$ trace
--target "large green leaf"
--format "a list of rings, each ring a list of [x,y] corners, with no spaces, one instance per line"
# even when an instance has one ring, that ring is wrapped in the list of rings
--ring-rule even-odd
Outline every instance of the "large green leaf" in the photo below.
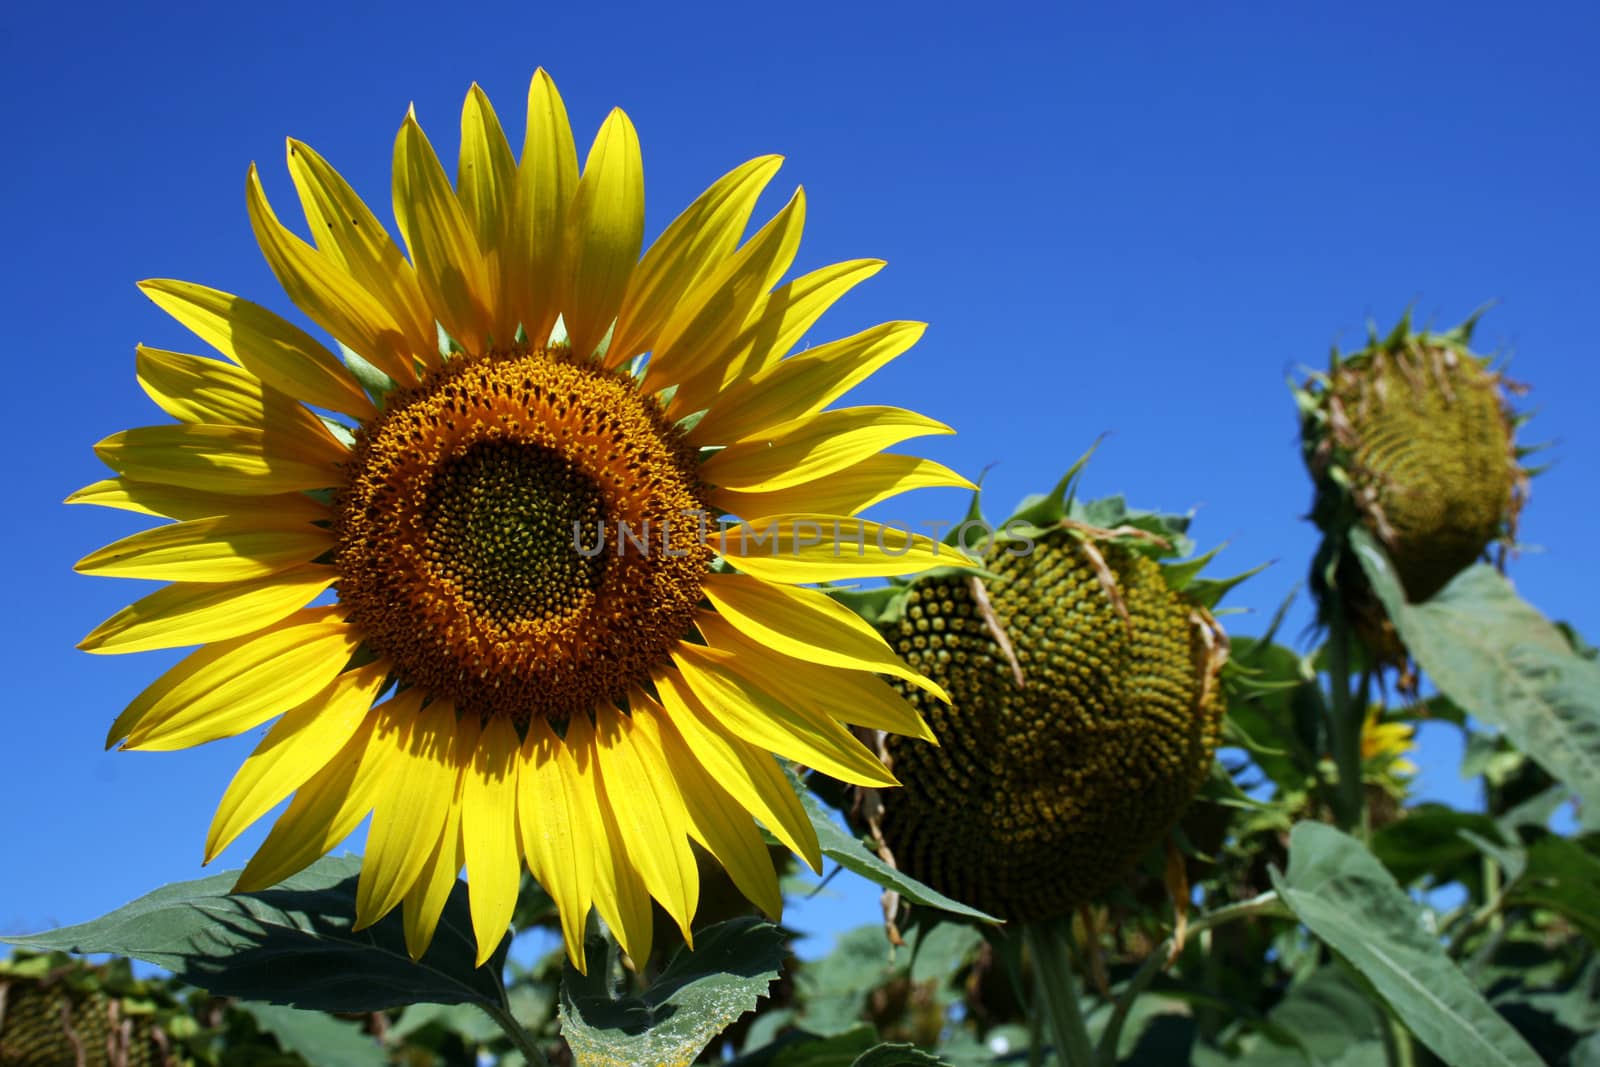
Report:
[[[1280,896],[1312,933],[1340,955],[1369,982],[1411,1032],[1446,1063],[1468,1067],[1538,1067],[1541,1060],[1509,1024],[1498,1015],[1448,957],[1435,936],[1424,929],[1421,912],[1379,862],[1360,842],[1327,825],[1302,821],[1291,832],[1288,874],[1271,873]]]
[[[613,979],[617,956],[614,942],[596,933],[588,939],[589,975],[581,975],[568,964],[563,978],[560,1015],[562,1031],[578,1067],[645,1064],[666,1066],[690,1064],[716,1035],[754,1007],[778,976],[784,953],[784,936],[777,926],[744,916],[696,931],[694,952],[682,948],[646,992],[639,996],[614,996]]]
[[[228,872],[195,881],[170,884],[91,922],[1,941],[32,949],[132,956],[168,970],[181,979],[217,995],[325,1011],[366,1012],[419,1002],[504,1004],[499,976],[509,938],[483,968],[477,968],[464,883],[455,885],[428,954],[414,963],[406,951],[399,915],[392,915],[362,932],[352,932],[360,857],[326,857],[272,888],[251,894],[230,894],[239,872]]]
[[[943,910],[967,918],[998,924],[1001,920],[946,896],[885,863],[862,841],[849,833],[835,821],[810,790],[797,784],[807,813],[818,837],[822,853],[845,868],[880,886],[898,892],[906,901]]]
[[[382,1067],[389,1062],[385,1050],[356,1023],[343,1021],[324,1013],[258,1002],[240,1002],[238,1006],[252,1016],[259,1027],[274,1037],[283,1051],[297,1054],[313,1067]]]
[[[1238,1062],[1241,1067],[1365,1067],[1385,1060],[1383,1029],[1387,1022],[1381,1009],[1336,966],[1324,966],[1292,985],[1280,1003],[1271,1010],[1259,1041]]]
[[[1462,572],[1435,596],[1422,604],[1408,604],[1391,564],[1379,544],[1363,530],[1355,530],[1351,540],[1363,568],[1413,657],[1441,691],[1479,720],[1501,728],[1511,741],[1581,796],[1587,825],[1600,826],[1600,665],[1573,653],[1565,634],[1517,595],[1508,581],[1489,566],[1478,564]]]

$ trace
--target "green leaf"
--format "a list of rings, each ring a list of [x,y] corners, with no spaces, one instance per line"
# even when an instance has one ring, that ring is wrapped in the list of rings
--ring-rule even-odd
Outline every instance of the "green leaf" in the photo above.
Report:
[[[1391,564],[1379,545],[1365,530],[1352,531],[1352,544],[1371,583],[1414,658],[1442,692],[1479,720],[1501,728],[1511,741],[1581,796],[1587,826],[1600,826],[1600,665],[1575,655],[1562,631],[1518,597],[1504,577],[1482,563],[1466,569],[1426,603],[1408,604]]]
[[[1408,811],[1407,816],[1384,826],[1372,835],[1371,850],[1402,885],[1408,885],[1428,877],[1437,885],[1474,876],[1479,863],[1478,850],[1471,841],[1461,836],[1464,830],[1491,841],[1498,839],[1495,820],[1486,814],[1460,811],[1436,804],[1425,804]]]
[[[914,950],[910,976],[912,981],[918,983],[932,979],[947,981],[952,979],[983,942],[983,935],[969,924],[956,922],[940,922],[919,936]]]
[[[1001,920],[946,896],[886,864],[864,842],[850,834],[833,819],[809,789],[797,784],[804,806],[818,837],[822,853],[845,868],[882,887],[897,891],[907,901],[987,923],[1000,924]]]
[[[1270,873],[1281,898],[1311,931],[1365,978],[1418,1039],[1447,1063],[1510,1067],[1536,1067],[1541,1062],[1531,1048],[1485,1000],[1447,956],[1435,935],[1424,929],[1421,912],[1372,854],[1354,839],[1323,823],[1297,823],[1290,838],[1288,874]]]
[[[381,1067],[389,1061],[385,1050],[355,1023],[342,1021],[324,1013],[259,1002],[242,1001],[236,1006],[252,1016],[260,1029],[274,1037],[283,1051],[297,1054],[314,1067]]]
[[[876,1032],[870,1025],[861,1024],[837,1035],[809,1040],[792,1040],[784,1045],[770,1061],[771,1067],[850,1067],[879,1041]]]
[[[696,950],[681,949],[642,996],[614,996],[612,979],[617,957],[614,941],[596,933],[586,940],[590,974],[583,976],[568,964],[563,977],[560,1015],[562,1032],[579,1067],[634,1064],[689,1065],[717,1034],[752,1009],[777,978],[784,953],[784,936],[778,926],[743,916],[696,931]]]
[[[215,994],[323,1011],[364,1013],[418,1002],[503,1004],[499,978],[509,937],[482,969],[476,967],[465,883],[454,886],[430,950],[420,962],[409,959],[398,913],[359,933],[352,932],[360,856],[326,857],[276,886],[253,894],[230,894],[237,870],[194,881],[170,884],[91,922],[1,941],[25,948],[132,956],[167,970],[186,982]]]
[[[799,1026],[809,1033],[828,1036],[846,1033],[859,1025],[863,1005],[872,991],[903,975],[913,953],[892,947],[880,921],[840,933],[831,951],[821,958],[805,961],[794,973],[795,986],[802,1009]]]
[[[1387,1022],[1375,1003],[1336,966],[1324,966],[1292,985],[1282,1001],[1270,1012],[1262,1039],[1239,1063],[1241,1067],[1266,1067],[1277,1064],[1311,1067],[1363,1067],[1385,1061],[1383,1029]]]
[[[1516,880],[1508,894],[1510,901],[1517,904],[1546,908],[1558,912],[1574,924],[1592,944],[1600,946],[1600,860],[1573,840],[1549,835],[1539,840],[1528,850],[1526,867]]]
[[[855,1059],[850,1067],[944,1067],[945,1062],[938,1057],[909,1043],[882,1043],[870,1048]]]

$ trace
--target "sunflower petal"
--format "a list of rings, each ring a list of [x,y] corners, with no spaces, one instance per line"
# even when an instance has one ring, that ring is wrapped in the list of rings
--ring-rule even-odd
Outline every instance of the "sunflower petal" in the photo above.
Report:
[[[387,311],[405,336],[407,349],[430,367],[438,363],[434,319],[421,290],[413,267],[373,213],[337,171],[306,144],[290,139],[287,143],[288,166],[317,248],[367,290]]]
[[[448,333],[473,353],[487,352],[492,328],[490,309],[494,296],[484,259],[469,222],[433,149],[417,121],[414,112],[409,110],[394,144],[393,198],[395,217],[415,263],[419,281],[431,308]]]
[[[301,404],[233,364],[197,356],[139,346],[135,349],[139,383],[159,407],[182,422],[219,424],[268,429],[293,438],[302,449],[315,450],[335,463],[347,458],[348,450],[336,440],[323,422]]]
[[[672,724],[663,707],[636,688],[628,694],[632,718],[638,730],[648,735],[676,780],[686,808],[688,832],[723,866],[741,892],[775,922],[781,918],[783,899],[769,851],[749,813],[709,776]]]
[[[295,797],[246,866],[234,887],[234,892],[256,892],[280,882],[322,856],[351,833],[372,808],[380,783],[386,780],[399,760],[399,752],[391,737],[378,737],[376,726],[385,715],[380,708],[372,710],[330,762],[296,791]]]
[[[693,950],[691,923],[699,892],[698,868],[687,838],[684,802],[660,751],[650,734],[614,708],[603,707],[596,709],[597,747],[601,782],[617,822],[619,843],[643,878],[645,886],[677,923],[687,945]]]
[[[898,657],[882,636],[855,612],[817,590],[779,585],[742,575],[708,574],[703,581],[703,592],[719,615],[756,643],[793,658],[820,665],[885,674],[902,679],[947,702],[949,698],[937,684],[914,671]]]
[[[109,436],[93,446],[100,459],[116,473],[133,480],[158,482],[202,491],[251,495],[300,491],[327,487],[339,480],[333,463],[347,452],[327,438],[324,453],[313,441],[252,427],[185,423],[129,429]]]
[[[648,959],[653,933],[650,897],[642,879],[630,860],[600,778],[596,731],[586,716],[576,715],[569,720],[565,743],[573,756],[581,795],[593,810],[593,850],[588,859],[594,865],[593,886],[595,908],[610,927],[624,951],[641,964]]]
[[[200,493],[179,487],[157,483],[142,483],[123,478],[111,478],[95,482],[76,491],[66,498],[65,503],[100,506],[168,519],[187,520],[232,515],[239,518],[254,517],[266,523],[293,520],[308,522],[329,521],[333,514],[326,505],[302,493],[244,497],[236,495]]]
[[[84,651],[103,654],[120,654],[221,641],[258,631],[297,611],[333,584],[339,575],[333,567],[313,564],[239,583],[175,583],[162,588],[117,612],[86,636],[77,646]]]
[[[731,734],[676,671],[660,668],[651,675],[668,716],[666,721],[678,732],[696,761],[740,806],[764,823],[768,830],[815,871],[821,870],[821,855],[817,837],[799,799],[773,758]]]
[[[704,278],[734,251],[762,191],[781,166],[782,157],[771,155],[755,158],[723,176],[685,209],[651,246],[633,272],[618,317],[617,328],[604,363],[615,368],[636,354],[652,349],[663,323],[693,286]]]
[[[748,315],[792,263],[799,244],[805,216],[804,190],[799,189],[773,219],[688,293],[662,327],[644,382],[649,390],[689,381],[710,369],[742,327]]]
[[[524,854],[535,876],[556,903],[568,955],[585,975],[584,941],[586,921],[591,906],[595,868],[591,857],[597,845],[599,831],[592,817],[594,798],[583,795],[580,777],[571,751],[542,717],[531,720],[521,752],[517,822]]]
[[[208,831],[203,862],[209,863],[241,833],[328,764],[366,719],[387,678],[387,664],[373,663],[339,675],[310,698],[284,714],[240,767],[221,800]]]
[[[707,502],[721,512],[734,515],[762,516],[800,513],[852,516],[881,501],[914,489],[940,487],[977,488],[970,480],[935,461],[918,457],[886,453],[873,455],[824,477],[783,489],[766,492],[748,492],[717,488],[708,493]]]
[[[516,188],[516,164],[501,125],[485,92],[474,82],[464,102],[461,123],[462,130],[457,173],[457,197],[475,235],[478,248],[484,258],[490,292],[488,303],[494,317],[490,331],[497,344],[511,345],[518,324],[506,294],[506,247],[511,236]]]
[[[513,231],[508,256],[508,298],[532,344],[539,345],[548,340],[561,309],[563,267],[561,260],[568,211],[579,179],[576,151],[566,109],[549,75],[541,68],[535,72],[529,87],[526,136],[518,170]]]
[[[827,515],[792,515],[741,522],[709,537],[712,547],[741,571],[765,581],[790,584],[913,574],[937,567],[976,567],[963,553],[893,524],[881,525],[856,518]]]
[[[268,525],[258,517],[221,516],[183,521],[135,533],[85,556],[74,566],[78,572],[112,577],[141,578],[181,582],[230,582],[270,575],[307,563],[333,548],[333,534],[325,529],[291,521]]]
[[[697,626],[710,648],[725,655],[727,668],[769,693],[782,693],[789,707],[814,719],[828,718],[849,724],[914,737],[936,744],[938,740],[914,707],[889,685],[871,673],[848,671],[786,656],[774,655],[770,646],[753,639],[713,612],[703,611],[696,617]]]
[[[637,133],[625,113],[615,108],[607,117],[593,143],[569,209],[562,263],[567,281],[562,308],[573,354],[587,358],[598,346],[616,318],[642,246],[644,219],[643,169]]]
[[[477,945],[477,966],[482,966],[497,948],[510,925],[520,885],[520,866],[517,841],[518,755],[520,744],[514,725],[504,717],[492,717],[486,722],[464,769],[461,830],[470,887],[471,918]]]
[[[681,384],[668,411],[686,413],[702,410],[727,386],[773,364],[782,358],[829,307],[856,285],[879,272],[885,264],[882,260],[862,259],[833,264],[797,278],[761,299],[749,314],[747,321],[723,354],[718,355],[710,367],[692,381]]]
[[[875,787],[891,787],[899,784],[885,766],[858,740],[835,721],[779,699],[748,677],[729,654],[698,646],[683,644],[674,649],[673,660],[693,692],[731,733],[752,744],[818,770],[847,783]]]
[[[820,411],[916,343],[927,329],[924,323],[891,322],[807,350],[757,371],[748,378],[734,383],[710,401],[710,412],[690,432],[687,439],[694,445],[730,443],[765,435],[769,428]]]
[[[309,699],[345,667],[361,639],[334,607],[307,608],[262,632],[201,647],[174,666],[143,691],[116,720],[108,735],[108,747],[124,737],[129,750],[168,751],[237,735]]]
[[[704,482],[722,488],[753,492],[769,492],[789,488],[836,473],[909,438],[925,435],[954,433],[947,425],[905,409],[873,406],[840,409],[807,416],[771,428],[766,436],[730,445],[708,457],[701,465],[699,476]]]
[[[430,945],[443,910],[465,861],[461,829],[461,791],[465,770],[457,775],[456,800],[448,809],[444,826],[434,847],[417,878],[403,900],[403,923],[407,950],[413,960],[421,959]]]
[[[440,700],[422,709],[422,693],[408,689],[383,706],[389,710],[387,722],[379,724],[379,743],[388,729],[401,753],[395,770],[379,787],[357,889],[355,931],[371,926],[395,907],[415,883],[429,857],[454,798],[457,775],[453,742],[457,727],[454,705]]]
[[[254,233],[267,261],[290,299],[318,324],[404,386],[417,383],[416,363],[417,354],[388,310],[330,258],[305,243],[280,223],[266,198],[253,164],[247,178],[247,204]]]
[[[264,308],[234,295],[191,283],[168,279],[151,279],[138,284],[144,294],[210,345],[264,382],[301,402],[347,414],[364,421],[377,416],[376,408],[351,373],[328,350],[298,328]]]

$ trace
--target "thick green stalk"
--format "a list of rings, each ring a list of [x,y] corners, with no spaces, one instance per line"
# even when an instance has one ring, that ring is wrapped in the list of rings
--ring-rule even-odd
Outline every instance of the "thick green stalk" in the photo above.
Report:
[[[1094,1067],[1093,1051],[1079,1002],[1076,983],[1073,976],[1068,928],[1069,918],[1025,924],[1022,932],[1033,962],[1039,993],[1036,1009],[1044,1012],[1051,1028],[1058,1060],[1066,1067]]]

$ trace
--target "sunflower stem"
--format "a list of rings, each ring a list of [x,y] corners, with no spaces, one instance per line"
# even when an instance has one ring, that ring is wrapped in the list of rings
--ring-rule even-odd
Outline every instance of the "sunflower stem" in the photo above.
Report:
[[[549,1060],[539,1046],[533,1035],[523,1028],[505,1006],[497,1003],[481,1005],[485,1011],[501,1028],[517,1050],[521,1052],[529,1067],[550,1067]]]
[[[1058,1060],[1066,1067],[1094,1067],[1094,1055],[1079,1001],[1077,986],[1073,977],[1067,918],[1026,924],[1022,930],[1032,958],[1040,996],[1038,1009],[1043,1011],[1051,1028]]]

